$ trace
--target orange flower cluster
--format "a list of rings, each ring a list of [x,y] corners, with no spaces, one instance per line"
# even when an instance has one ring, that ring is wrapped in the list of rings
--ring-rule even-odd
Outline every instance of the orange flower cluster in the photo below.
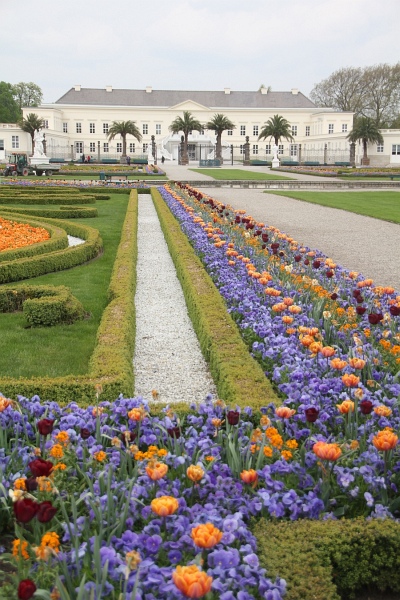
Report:
[[[167,450],[162,448],[160,450],[156,445],[152,445],[148,447],[147,452],[139,451],[135,445],[130,448],[137,450],[134,453],[134,459],[139,461],[140,460],[153,460],[155,456],[162,458],[168,454]]]
[[[212,581],[212,577],[208,576],[205,572],[200,570],[196,565],[192,565],[188,566],[177,566],[176,570],[171,574],[175,585],[187,598],[200,598],[206,595],[211,589]]]
[[[155,481],[164,478],[168,471],[168,467],[165,463],[157,462],[150,462],[145,469],[147,474],[151,480]]]
[[[372,441],[375,447],[380,451],[389,451],[395,448],[398,442],[398,435],[394,434],[390,427],[378,432],[374,437]]]
[[[17,559],[21,557],[26,560],[30,559],[29,558],[28,547],[28,542],[24,540],[16,539],[13,541],[12,548],[12,555]]]
[[[204,475],[204,471],[200,466],[196,465],[190,465],[187,470],[186,472],[188,477],[191,481],[196,482],[200,481],[203,477]]]
[[[52,554],[58,554],[59,550],[60,543],[58,534],[54,532],[48,532],[43,535],[40,546],[33,548],[38,559],[46,561],[49,559]]]
[[[7,220],[0,217],[0,251],[20,248],[26,246],[46,241],[46,240],[50,239],[50,235],[44,228],[34,227],[30,225]]]
[[[244,483],[248,484],[252,484],[254,486],[256,485],[258,480],[258,476],[257,472],[253,469],[249,469],[251,470],[244,470],[240,473],[240,477]]]
[[[341,456],[342,452],[338,445],[335,443],[328,443],[320,441],[315,443],[313,447],[313,451],[321,460],[336,461]]]
[[[196,546],[203,548],[211,548],[218,544],[221,540],[223,536],[223,532],[217,528],[211,523],[207,522],[209,523],[199,525],[191,530],[191,536]]]
[[[178,500],[171,496],[162,496],[156,498],[152,500],[151,505],[151,510],[159,516],[164,517],[169,516],[173,514],[178,510],[179,506]]]

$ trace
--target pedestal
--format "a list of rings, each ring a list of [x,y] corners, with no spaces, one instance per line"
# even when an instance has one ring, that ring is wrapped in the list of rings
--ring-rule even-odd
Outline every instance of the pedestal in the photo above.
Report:
[[[280,166],[280,162],[278,158],[273,158],[272,163],[272,168],[278,168]]]
[[[30,159],[30,163],[33,167],[40,164],[41,165],[48,165],[51,163],[50,162],[49,158],[45,155],[37,156],[33,155]]]

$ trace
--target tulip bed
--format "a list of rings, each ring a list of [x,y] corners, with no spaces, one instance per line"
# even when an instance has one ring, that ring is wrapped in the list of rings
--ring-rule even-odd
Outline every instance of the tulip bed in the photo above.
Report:
[[[45,241],[51,238],[49,234],[44,228],[34,227],[30,225],[8,220],[0,217],[0,252],[6,250],[15,249]]]

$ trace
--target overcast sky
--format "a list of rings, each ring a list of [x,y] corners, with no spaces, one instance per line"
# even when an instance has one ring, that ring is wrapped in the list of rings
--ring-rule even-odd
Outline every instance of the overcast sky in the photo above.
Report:
[[[54,102],[74,85],[99,88],[111,85],[115,88],[142,89],[149,85],[156,89],[221,90],[226,87],[236,90],[257,90],[262,83],[276,91],[284,91],[296,88],[308,95],[314,85],[329,76],[334,71],[345,66],[364,66],[382,63],[394,64],[399,61],[400,0],[108,0],[19,0],[15,2],[0,0],[0,50],[1,56],[0,79],[10,83],[34,81],[42,88],[45,102]]]

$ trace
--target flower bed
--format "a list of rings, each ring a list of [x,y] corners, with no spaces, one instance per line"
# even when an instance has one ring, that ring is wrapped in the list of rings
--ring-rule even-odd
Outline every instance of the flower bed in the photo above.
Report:
[[[30,245],[46,241],[50,238],[50,234],[44,228],[31,226],[29,224],[12,221],[0,217],[0,251],[16,249]]]

